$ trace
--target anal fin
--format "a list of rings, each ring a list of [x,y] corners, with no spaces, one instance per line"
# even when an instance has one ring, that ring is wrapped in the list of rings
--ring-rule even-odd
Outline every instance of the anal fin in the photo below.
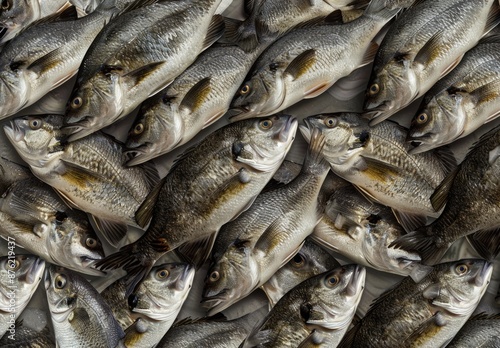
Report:
[[[406,232],[410,232],[415,230],[420,227],[426,224],[427,219],[425,215],[413,214],[406,212],[399,211],[393,208],[392,209],[393,213],[398,221],[405,230]]]
[[[189,263],[193,265],[198,269],[202,267],[205,262],[207,261],[210,256],[217,234],[217,232],[214,232],[207,236],[199,239],[192,242],[185,243],[176,249],[177,254],[184,260]]]

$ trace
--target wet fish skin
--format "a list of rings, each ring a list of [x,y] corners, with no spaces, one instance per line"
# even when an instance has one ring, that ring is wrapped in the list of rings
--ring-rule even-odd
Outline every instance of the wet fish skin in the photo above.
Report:
[[[497,34],[482,40],[476,46],[466,53],[460,63],[453,71],[443,78],[427,92],[418,111],[412,119],[407,141],[418,143],[419,147],[413,148],[412,153],[423,152],[450,143],[471,133],[484,124],[495,119],[500,111],[500,98],[497,91],[500,84],[500,69],[498,65],[500,58],[500,39]]]
[[[11,321],[15,321],[26,307],[31,299],[41,280],[43,272],[45,268],[45,262],[41,259],[33,255],[28,255],[16,254],[14,255],[0,257],[0,337],[8,332]],[[14,299],[13,303],[10,301]]]
[[[500,183],[498,179],[500,171],[500,128],[496,127],[484,135],[469,152],[457,169],[449,175],[437,189],[433,197],[433,204],[439,206],[446,205],[441,215],[428,226],[424,226],[409,234],[400,238],[393,243],[395,247],[414,251],[420,254],[424,263],[431,264],[438,262],[452,243],[458,239],[478,231],[487,235],[484,239],[475,234],[472,238],[478,240],[477,244],[488,246],[494,238],[488,234],[487,230],[498,228],[500,224],[498,213],[500,206]],[[479,247],[479,253],[484,248]]]
[[[499,332],[500,324],[500,315],[492,315],[480,314],[472,317],[468,320],[453,339],[446,347],[453,348],[480,347],[498,347],[500,344]]]
[[[469,318],[477,306],[489,283],[493,269],[492,264],[484,260],[476,259],[470,259],[444,263],[434,266],[434,270],[417,284],[408,276],[394,287],[383,294],[377,299],[363,319],[352,329],[348,332],[338,348],[353,347],[431,347],[439,347],[446,344],[459,330]]]
[[[31,174],[28,168],[13,161],[0,155],[0,191],[2,195],[13,183],[29,178]]]
[[[337,336],[337,342],[332,347],[336,345],[347,330],[354,315],[364,288],[366,270],[362,266],[354,265],[346,265],[320,274],[306,280],[295,287],[289,292],[283,296],[265,319],[262,324],[256,327],[240,347],[298,347],[301,342],[308,337],[314,326],[322,331],[335,332]]]
[[[438,1],[428,0],[418,2],[399,17],[389,30],[383,40],[376,57],[372,73],[366,94],[364,109],[366,114],[371,120],[371,125],[377,124],[405,107],[429,90],[438,80],[449,72],[460,60],[464,53],[476,45],[480,38],[498,23],[499,3],[494,0],[486,0],[478,2],[472,2],[465,0],[456,0]]]
[[[217,232],[222,225],[246,209],[275,173],[289,149],[296,133],[297,122],[293,117],[282,115],[263,119],[254,119],[231,124],[216,130],[180,158],[163,181],[145,202],[137,213],[138,222],[142,225],[147,224],[151,215],[151,223],[147,231],[138,241],[128,245],[99,263],[98,266],[103,270],[125,266],[125,270],[134,277],[128,288],[129,293],[144,276],[161,255],[182,245],[203,238],[207,238]],[[193,261],[198,264],[197,258],[205,259],[206,253],[196,249]],[[207,254],[212,246],[208,245]]]
[[[37,331],[22,324],[22,322],[17,321],[15,325],[16,326],[15,339],[9,338],[9,334],[5,334],[0,340],[0,345],[5,348],[54,348],[55,344],[52,337],[47,325],[43,330]]]
[[[25,162],[29,164],[34,175],[57,190],[64,197],[66,202],[92,215],[96,225],[111,244],[116,246],[126,233],[126,224],[137,226],[133,215],[158,180],[158,173],[152,164],[139,167],[125,167],[125,158],[122,153],[122,145],[109,136],[99,133],[74,142],[66,142],[66,133],[62,129],[63,115],[38,115],[17,118],[4,127],[7,136]]]
[[[86,347],[90,346],[115,348],[124,336],[124,332],[114,318],[111,310],[99,294],[88,281],[76,273],[63,268],[52,265],[46,268],[45,277],[45,286],[49,308],[57,345],[63,347]]]

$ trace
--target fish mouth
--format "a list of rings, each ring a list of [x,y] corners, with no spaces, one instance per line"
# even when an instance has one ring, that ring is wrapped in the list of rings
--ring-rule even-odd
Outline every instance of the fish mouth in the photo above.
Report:
[[[237,107],[233,107],[229,110],[234,113],[233,115],[228,118],[229,122],[234,122],[250,118],[256,116],[258,116],[247,106],[239,106]]]
[[[478,271],[476,275],[473,279],[474,285],[478,287],[482,287],[487,281],[489,283],[491,276],[493,268],[493,265],[489,262],[485,261],[482,268]]]
[[[22,141],[24,138],[24,133],[21,129],[16,123],[15,121],[10,121],[10,126],[5,124],[4,128],[4,132],[11,142],[16,143]]]
[[[48,291],[50,287],[51,281],[51,277],[49,268],[46,268],[45,271],[44,278],[44,282],[45,290]]]
[[[42,259],[37,257],[28,270],[26,274],[26,282],[29,284],[33,284],[39,280],[41,279],[41,274],[45,268],[45,261]]]
[[[287,142],[290,140],[290,136],[294,136],[296,132],[298,126],[298,122],[296,118],[292,116],[288,115],[287,114],[288,119],[287,120],[283,126],[279,131],[278,136],[280,141],[283,142]]]
[[[5,37],[8,32],[9,28],[5,26],[1,26],[0,29],[0,40],[1,40]]]
[[[94,132],[92,128],[91,116],[83,116],[80,121],[72,123],[66,120],[64,126],[62,130],[67,136],[67,141],[71,142],[82,138]]]
[[[311,122],[306,118],[303,121],[305,125],[301,125],[300,124],[299,129],[302,135],[309,144],[311,138],[313,126]]]
[[[86,256],[80,256],[81,267],[85,268],[85,271],[81,270],[76,270],[78,271],[86,273],[84,274],[100,275],[104,275],[107,273],[103,271],[96,268],[95,269],[95,264],[103,258],[98,259]]]
[[[391,115],[387,112],[389,111],[391,107],[388,102],[385,101],[380,104],[371,108],[369,105],[365,106],[365,110],[363,113],[363,117],[364,117],[370,120],[369,123],[370,126],[374,126],[378,124],[384,120]],[[386,114],[387,113],[387,115],[383,115]]]
[[[353,273],[349,282],[346,288],[346,292],[348,296],[354,296],[357,294],[359,294],[364,285],[366,275],[366,271],[365,267],[358,265],[356,265],[353,271]]]
[[[194,269],[193,265],[187,264],[187,266],[186,264],[182,273],[178,279],[175,284],[175,288],[177,291],[181,291],[191,284],[194,276]]]
[[[153,151],[152,153],[152,148],[151,143],[146,143],[135,148],[128,147],[123,153],[126,157],[130,158],[126,163],[127,166],[134,166],[145,162],[155,157]]]
[[[407,136],[406,142],[410,143],[413,147],[407,152],[411,155],[421,153],[430,150],[430,146],[429,143],[431,143],[432,137],[430,134],[428,134],[416,137],[409,134]]]

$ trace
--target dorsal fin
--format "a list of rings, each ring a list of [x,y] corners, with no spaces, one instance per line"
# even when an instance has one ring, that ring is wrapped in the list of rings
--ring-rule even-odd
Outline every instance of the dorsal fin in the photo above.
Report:
[[[46,17],[44,17],[38,20],[33,22],[29,25],[21,30],[17,35],[18,36],[34,27],[49,23],[56,22],[70,21],[78,19],[77,11],[75,6],[69,6],[69,7],[60,12],[57,12]]]

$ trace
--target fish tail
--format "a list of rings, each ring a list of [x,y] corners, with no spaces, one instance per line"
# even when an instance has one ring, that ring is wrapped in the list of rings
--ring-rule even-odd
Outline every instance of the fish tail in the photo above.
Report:
[[[225,29],[224,34],[224,39],[233,44],[237,45],[246,52],[250,52],[258,46],[259,42],[256,29],[254,25],[248,20],[246,21],[242,21],[230,18],[224,18]]]
[[[370,17],[380,20],[388,21],[397,15],[403,8],[397,7],[387,7],[387,0],[372,0],[366,9],[363,15]]]
[[[432,234],[432,228],[429,226],[425,226],[415,231],[400,237],[391,243],[388,247],[392,247],[418,253],[420,256],[423,264],[432,265],[437,264],[446,252],[450,244],[438,243],[436,236]]]

